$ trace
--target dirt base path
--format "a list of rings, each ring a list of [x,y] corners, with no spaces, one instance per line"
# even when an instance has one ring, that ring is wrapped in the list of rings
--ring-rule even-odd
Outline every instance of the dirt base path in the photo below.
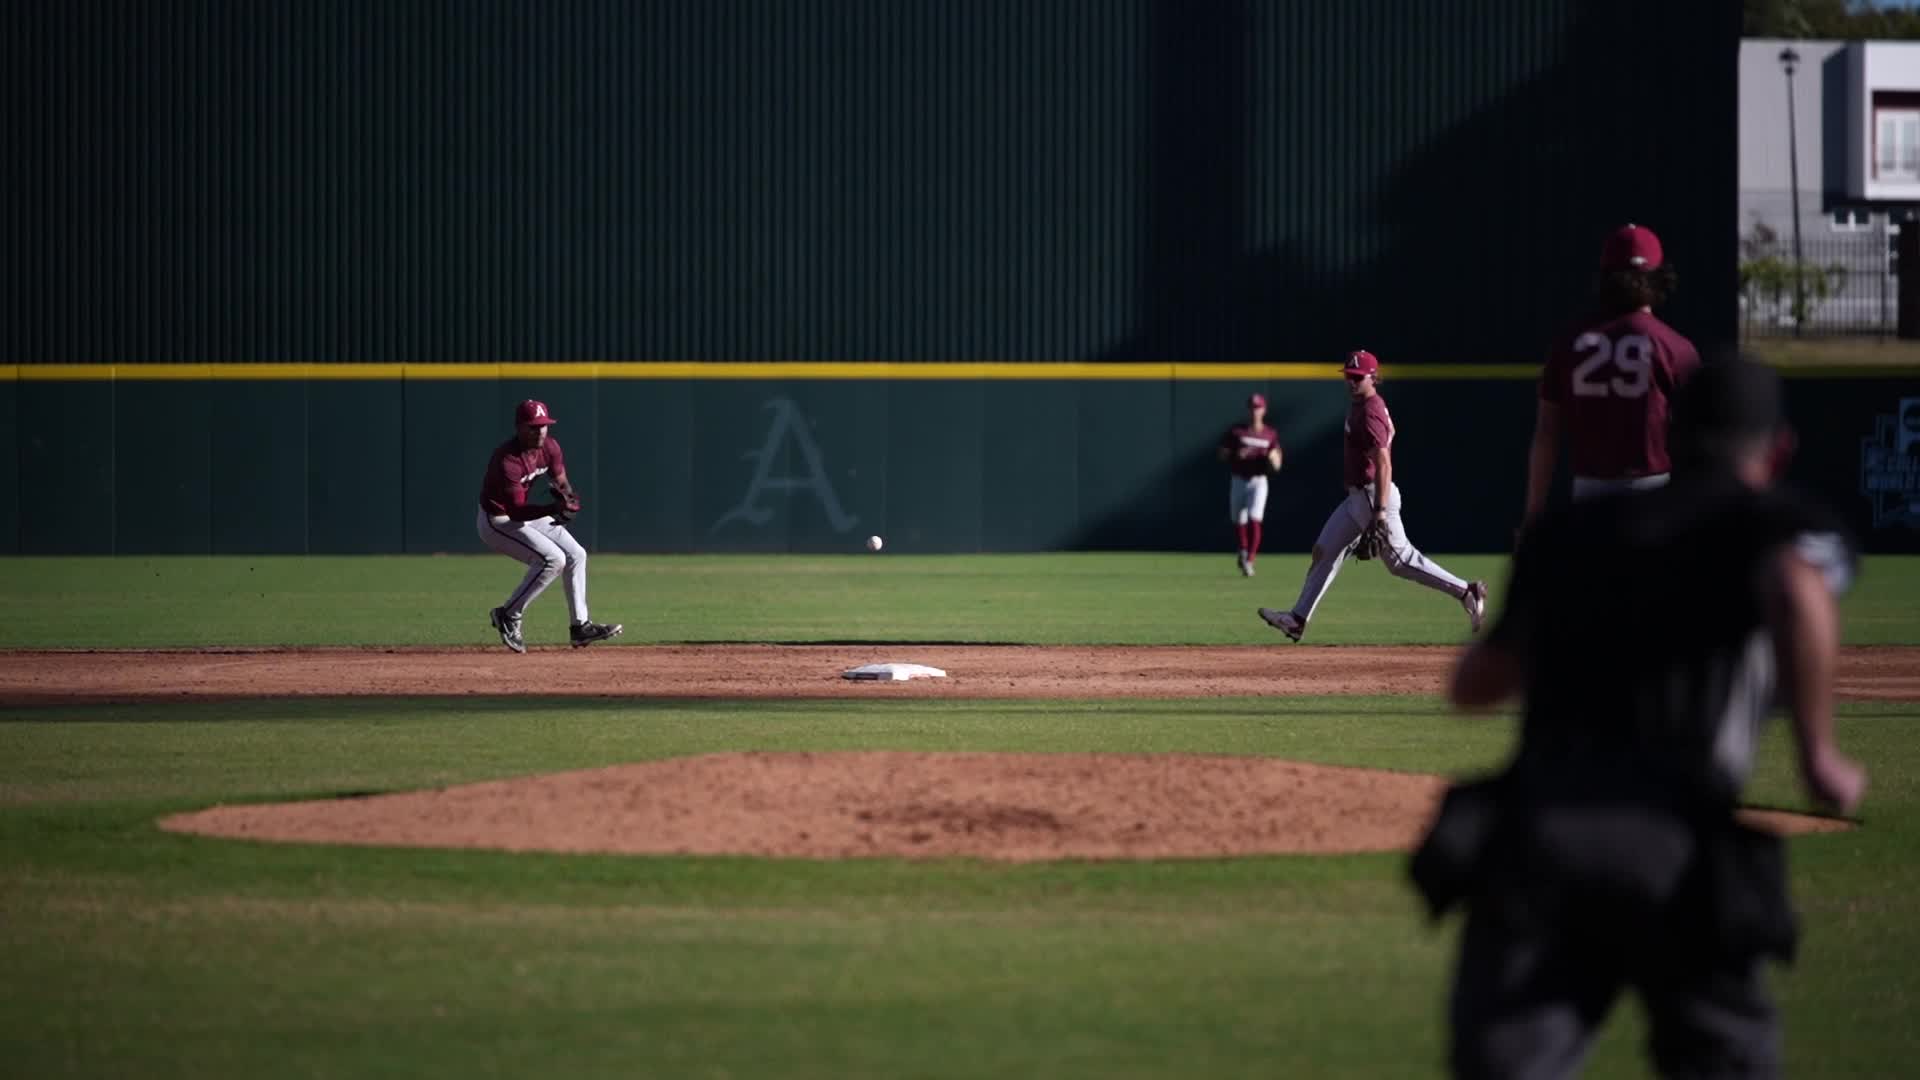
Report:
[[[909,645],[701,645],[538,649],[524,657],[498,649],[315,649],[71,652],[0,652],[0,706],[299,696],[452,696],[504,694],[537,682],[543,694],[677,698],[984,698],[1173,697],[1440,693],[1458,650],[1452,647],[1158,646],[1077,647]],[[1920,647],[1853,647],[1842,650],[1837,692],[1844,699],[1920,700]],[[853,682],[840,677],[846,668],[877,662],[919,663],[945,669],[949,677],[895,683]]]

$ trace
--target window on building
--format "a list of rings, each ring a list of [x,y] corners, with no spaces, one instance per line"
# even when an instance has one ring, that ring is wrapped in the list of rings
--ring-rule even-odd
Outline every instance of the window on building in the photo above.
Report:
[[[1876,110],[1875,178],[1884,181],[1920,181],[1920,109],[1901,109],[1884,108]]]
[[[1871,228],[1873,224],[1871,211],[1865,208],[1855,207],[1841,207],[1831,211],[1829,220],[1831,229],[1836,232],[1854,232],[1865,231]]]

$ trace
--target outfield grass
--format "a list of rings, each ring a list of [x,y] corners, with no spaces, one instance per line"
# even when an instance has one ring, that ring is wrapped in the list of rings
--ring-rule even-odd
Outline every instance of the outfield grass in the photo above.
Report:
[[[1881,340],[1871,336],[1794,338],[1786,337],[1756,337],[1742,344],[1744,349],[1770,363],[1788,369],[1827,369],[1843,367],[1873,368],[1889,377],[1898,377],[1920,368],[1920,342],[1889,337]]]
[[[1431,697],[1028,701],[554,701],[534,698],[279,700],[0,710],[0,1058],[7,1076],[1214,1076],[1393,1077],[1437,1074],[1453,925],[1425,925],[1393,855],[1059,864],[590,857],[257,844],[166,834],[152,825],[161,814],[219,803],[390,791],[714,751],[876,749],[1243,753],[1457,775],[1493,766],[1511,750],[1512,718],[1459,718]],[[598,558],[593,569],[597,613],[628,622],[626,643],[717,640],[898,640],[1276,643],[1250,609],[1292,596],[1301,560],[1275,556],[1248,582],[1217,556],[1086,555],[918,558]],[[483,612],[513,576],[499,558],[0,560],[1,646],[491,643]],[[1802,963],[1775,982],[1786,1011],[1792,1076],[1900,1076],[1920,1054],[1920,1033],[1909,1023],[1920,956],[1920,703],[1847,705],[1839,739],[1875,769],[1863,830],[1794,841],[1795,889],[1808,926]],[[1350,567],[1329,598],[1316,640],[1447,642],[1464,636],[1458,606],[1369,567]],[[1920,560],[1881,559],[1847,603],[1851,641],[1910,642],[1920,637]],[[1639,1076],[1641,1022],[1622,1008],[1589,1075]],[[1779,731],[1765,744],[1753,801],[1802,806]],[[559,636],[562,604],[556,592],[534,609],[532,630]],[[1499,560],[1442,559],[1498,580]]]
[[[1263,557],[1258,578],[1239,578],[1229,555],[1097,554],[910,556],[842,556],[596,556],[590,563],[590,597],[595,617],[625,624],[624,644],[700,641],[900,641],[1161,644],[1269,644],[1277,636],[1254,616],[1256,606],[1291,607],[1306,567],[1305,555]],[[109,648],[358,644],[431,645],[498,644],[485,615],[518,581],[518,565],[498,556],[316,557],[19,558],[0,561],[0,648],[65,647]],[[1348,563],[1323,603],[1310,639],[1317,644],[1458,642],[1466,637],[1465,615],[1448,597],[1391,577],[1378,565]],[[1920,643],[1920,557],[1870,558],[1860,584],[1844,601],[1846,641],[1857,644]],[[526,630],[531,641],[565,640],[565,603],[556,585],[530,608]],[[1504,557],[1438,556],[1456,574],[1489,580],[1498,605]]]

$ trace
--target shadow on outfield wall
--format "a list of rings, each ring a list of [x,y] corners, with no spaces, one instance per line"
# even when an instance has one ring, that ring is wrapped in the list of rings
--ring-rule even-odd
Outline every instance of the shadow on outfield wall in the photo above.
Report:
[[[1530,430],[1533,384],[1527,381],[1389,380],[1381,384],[1397,425],[1395,465],[1409,537],[1429,553],[1507,551],[1524,495],[1524,457]],[[1229,519],[1229,475],[1209,443],[1187,447],[1138,486],[1140,497],[1104,514],[1093,515],[1075,531],[1071,548],[1083,550],[1140,549],[1232,552],[1236,537]],[[1306,552],[1328,516],[1344,496],[1342,431],[1338,425],[1304,409],[1275,421],[1284,445],[1283,471],[1270,480],[1262,552]],[[1318,412],[1344,410],[1344,388],[1329,385],[1314,406]],[[1557,484],[1563,495],[1567,485],[1564,464]]]
[[[1477,52],[1444,48],[1448,37],[1485,33],[1445,10],[1409,9],[1399,17],[1432,24],[1403,38],[1403,53],[1383,58],[1362,50],[1302,51],[1299,64],[1286,72],[1247,71],[1247,37],[1264,31],[1243,0],[1193,8],[1170,0],[1157,7],[1149,248],[1137,293],[1138,326],[1129,336],[1095,352],[1096,360],[1313,361],[1364,345],[1388,363],[1527,363],[1544,355],[1547,337],[1582,308],[1601,237],[1623,221],[1639,221],[1659,230],[1684,285],[1664,314],[1703,347],[1735,339],[1736,270],[1723,223],[1731,220],[1735,188],[1734,108],[1739,11],[1728,4],[1720,15],[1681,15],[1664,5],[1596,0],[1581,4],[1562,32],[1561,62],[1518,82],[1495,102],[1426,101],[1406,93]],[[1347,131],[1419,128],[1450,108],[1466,112],[1428,142],[1408,149],[1372,189],[1340,190]],[[1262,237],[1262,204],[1310,198],[1323,213],[1309,236]],[[1697,47],[1702,34],[1650,34],[1645,23],[1685,17],[1723,21],[1725,49],[1704,55]],[[1300,95],[1325,107],[1324,123],[1304,130],[1280,102]],[[1702,128],[1700,108],[1674,108],[1676,102],[1712,102],[1729,122]],[[1515,356],[1515,340],[1540,343]]]
[[[1395,458],[1415,543],[1434,551],[1504,549],[1523,502],[1526,442],[1532,419],[1532,387],[1488,384],[1487,394],[1392,378],[1396,368],[1419,363],[1531,362],[1544,356],[1550,336],[1584,307],[1600,237],[1624,220],[1657,227],[1684,285],[1663,315],[1705,347],[1734,338],[1734,265],[1723,234],[1735,194],[1733,124],[1702,132],[1696,111],[1671,108],[1674,101],[1717,102],[1732,119],[1739,14],[1723,12],[1724,55],[1700,56],[1696,34],[1647,34],[1645,17],[1672,9],[1602,0],[1582,4],[1559,36],[1563,58],[1488,103],[1415,102],[1399,91],[1472,52],[1443,48],[1449,34],[1478,33],[1442,11],[1409,10],[1404,19],[1433,21],[1419,50],[1381,62],[1365,51],[1304,52],[1292,71],[1248,71],[1248,39],[1266,28],[1245,1],[1207,5],[1202,13],[1170,0],[1157,6],[1148,257],[1139,280],[1134,333],[1094,353],[1093,360],[1152,362],[1169,358],[1328,363],[1356,346],[1374,350],[1385,366],[1383,385],[1402,433]],[[1076,538],[1077,547],[1110,547],[1158,533],[1206,550],[1228,546],[1224,471],[1197,451],[1185,454],[1143,485],[1137,507],[1094,520]],[[1266,547],[1304,551],[1340,495],[1338,432],[1300,437],[1279,424],[1290,462],[1270,497]],[[1430,141],[1403,154],[1374,190],[1337,190],[1299,156],[1338,173],[1345,127],[1387,131],[1397,123],[1431,124],[1431,111],[1470,109]],[[1325,213],[1314,234],[1258,247],[1262,200],[1316,199]],[[1271,99],[1324,100],[1327,122],[1309,130],[1280,130],[1294,115]],[[1694,183],[1675,184],[1673,170],[1647,167],[1647,157],[1676,163]],[[1539,345],[1513,356],[1515,338]]]

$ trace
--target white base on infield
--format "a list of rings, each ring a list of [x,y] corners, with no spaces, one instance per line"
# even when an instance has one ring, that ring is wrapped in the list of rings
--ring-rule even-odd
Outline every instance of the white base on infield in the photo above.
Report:
[[[857,680],[902,681],[918,677],[947,677],[944,670],[924,665],[905,663],[873,663],[843,671],[843,678]]]

